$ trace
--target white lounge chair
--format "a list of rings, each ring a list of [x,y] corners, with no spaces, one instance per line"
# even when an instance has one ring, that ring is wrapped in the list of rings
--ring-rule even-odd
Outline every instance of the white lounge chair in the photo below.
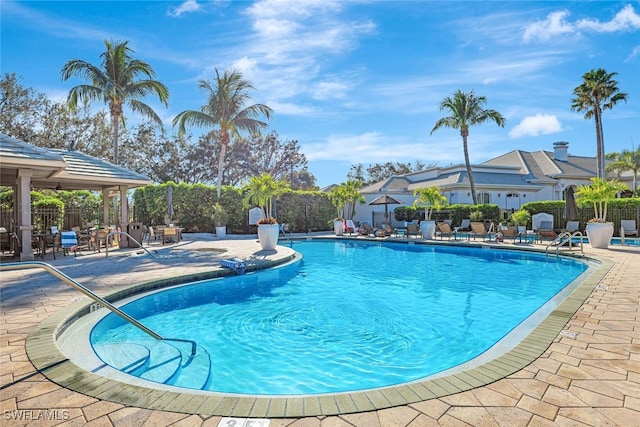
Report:
[[[357,228],[354,223],[353,220],[349,219],[347,219],[344,223],[343,228],[343,232],[351,234],[357,232]]]
[[[636,225],[636,221],[634,220],[621,220],[621,228],[620,235],[625,237],[628,236],[634,236],[638,237],[639,233],[638,234],[638,229]]]

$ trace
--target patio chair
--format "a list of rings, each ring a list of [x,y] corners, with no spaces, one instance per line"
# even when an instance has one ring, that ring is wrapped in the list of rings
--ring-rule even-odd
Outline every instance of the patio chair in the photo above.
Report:
[[[470,222],[472,221],[468,218],[464,219],[462,219],[460,226],[459,226],[455,229],[457,232],[464,231],[471,231],[470,226]]]
[[[44,236],[42,242],[42,255],[43,259],[46,254],[48,248],[52,249],[53,258],[56,259],[56,252],[61,246],[60,234],[58,231],[57,227],[51,227],[51,234]]]
[[[406,233],[405,233],[407,237],[412,236],[421,236],[421,232],[420,229],[417,224],[412,223],[408,223],[410,224],[407,224]]]
[[[374,230],[371,225],[365,222],[363,222],[358,230],[358,234],[360,235],[367,236],[372,235],[374,234]]]
[[[557,233],[553,230],[553,221],[541,221],[538,228],[535,230],[541,240],[544,239],[554,240],[557,236]]]
[[[579,221],[567,221],[566,225],[564,229],[561,230],[564,232],[568,232],[572,233],[576,231],[579,231]]]
[[[349,219],[346,219],[343,226],[343,230],[345,233],[349,233],[349,235],[350,235],[355,232],[356,232],[357,228],[354,223],[353,220]]]
[[[437,222],[436,225],[437,229],[436,236],[437,238],[439,236],[441,240],[445,237],[446,237],[450,240],[453,235],[455,241],[456,237],[457,239],[456,233],[457,235],[457,232],[453,230],[447,222]]]
[[[4,254],[5,250],[10,250],[10,236],[6,229],[4,227],[0,227],[0,249],[3,254]]]
[[[484,239],[490,239],[495,236],[495,233],[487,231],[487,230],[483,222],[470,222],[470,226],[471,230],[470,234],[475,241],[476,237],[481,237]]]
[[[386,223],[383,229],[384,231],[384,235],[386,236],[390,236],[397,233],[396,229],[392,227],[389,223]]]
[[[505,240],[509,238],[513,240],[513,244],[515,241],[516,237],[519,237],[519,235],[516,228],[511,226],[505,226],[501,227],[500,232],[502,235],[502,239]]]
[[[165,227],[164,229],[162,241],[163,245],[166,243],[177,243],[178,241],[178,233],[177,228],[173,227]]]
[[[621,229],[620,233],[621,237],[632,236],[634,236],[638,237],[639,235],[638,229],[636,225],[636,221],[634,220],[621,220]]]
[[[74,253],[74,257],[77,257],[78,243],[77,236],[75,231],[62,231],[60,234],[61,247],[63,251],[65,257],[70,251]]]
[[[97,247],[98,252],[100,252],[100,248],[102,244],[106,248],[108,243],[107,239],[109,231],[108,229],[100,229],[95,232],[94,236],[94,242],[96,249]]]

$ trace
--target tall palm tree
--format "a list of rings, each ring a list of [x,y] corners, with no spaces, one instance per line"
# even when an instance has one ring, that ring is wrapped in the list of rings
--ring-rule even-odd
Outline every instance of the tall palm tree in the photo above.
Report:
[[[203,105],[200,111],[192,110],[187,110],[178,114],[173,121],[174,126],[179,125],[179,134],[185,133],[186,124],[209,127],[217,127],[219,131],[221,148],[220,155],[218,159],[217,192],[218,198],[220,197],[225,155],[232,135],[237,137],[241,136],[241,131],[247,131],[252,134],[258,134],[261,129],[266,127],[267,123],[257,119],[263,115],[267,120],[271,118],[272,109],[265,105],[259,104],[245,105],[250,101],[249,91],[254,89],[251,83],[243,78],[242,74],[237,70],[226,71],[221,75],[216,68],[216,80],[213,84],[207,80],[200,80],[198,87],[208,93],[208,99],[207,104]]]
[[[636,195],[638,189],[637,186],[637,178],[640,171],[640,146],[636,150],[628,150],[624,149],[619,153],[609,153],[606,157],[614,161],[606,165],[606,172],[614,171],[620,174],[626,171],[631,171],[633,175],[632,190]]]
[[[477,205],[477,196],[469,157],[467,141],[470,127],[476,125],[490,121],[494,122],[503,128],[506,120],[499,112],[494,110],[485,108],[487,101],[485,96],[476,96],[473,90],[467,93],[457,90],[452,97],[445,97],[439,107],[441,111],[447,111],[451,115],[437,120],[430,134],[443,127],[455,129],[459,129],[462,137],[465,162],[468,175],[473,203]]]
[[[571,111],[585,112],[584,118],[588,120],[595,118],[597,150],[596,156],[597,162],[597,178],[606,179],[605,168],[605,157],[604,142],[602,120],[602,111],[613,108],[619,101],[626,101],[628,94],[619,91],[618,82],[612,78],[618,73],[607,73],[604,69],[600,68],[587,72],[582,76],[583,82],[573,90],[573,97],[571,107]]]
[[[60,74],[64,82],[74,75],[89,80],[91,84],[84,84],[73,87],[68,94],[67,102],[72,111],[77,108],[79,101],[85,100],[92,101],[102,100],[109,106],[112,128],[113,150],[113,163],[118,164],[118,139],[120,122],[124,123],[123,105],[127,105],[131,110],[151,119],[161,126],[162,121],[152,108],[139,99],[153,93],[157,94],[158,98],[164,105],[168,107],[169,91],[164,84],[154,79],[155,72],[149,63],[134,59],[131,55],[134,51],[128,47],[128,41],[105,41],[106,50],[100,55],[102,62],[99,67],[79,59],[70,60],[63,67]]]

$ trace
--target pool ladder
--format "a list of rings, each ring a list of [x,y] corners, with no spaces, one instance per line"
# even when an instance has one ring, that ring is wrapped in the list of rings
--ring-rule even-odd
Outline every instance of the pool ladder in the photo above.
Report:
[[[583,245],[583,236],[580,231],[576,231],[572,233],[568,231],[564,231],[559,235],[546,246],[545,251],[548,256],[549,252],[549,248],[554,245],[556,249],[556,257],[559,253],[560,247],[567,243],[571,252],[573,243],[573,237],[580,237],[580,250],[582,254],[584,254]]]
[[[143,331],[154,338],[161,341],[171,341],[189,343],[191,344],[191,356],[195,356],[197,345],[195,341],[186,339],[168,338],[164,337],[152,330],[137,320],[94,293],[73,279],[47,263],[33,261],[35,262],[27,262],[0,264],[0,271],[23,270],[21,269],[39,268],[43,269],[82,293],[94,301],[108,309],[112,312]]]

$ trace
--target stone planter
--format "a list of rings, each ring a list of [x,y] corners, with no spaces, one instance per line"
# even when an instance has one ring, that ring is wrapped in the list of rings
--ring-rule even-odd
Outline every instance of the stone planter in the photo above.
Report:
[[[594,248],[607,248],[610,242],[614,232],[613,224],[609,223],[603,223],[594,222],[586,224],[586,232],[590,245]]]
[[[277,244],[279,235],[279,224],[259,224],[258,227],[258,236],[262,251],[263,250],[274,250]]]
[[[226,226],[216,226],[215,228],[216,236],[221,238],[226,236]]]
[[[343,223],[342,221],[334,220],[334,231],[336,236],[342,236],[343,234]]]
[[[433,240],[435,235],[436,225],[435,221],[431,220],[425,220],[420,223],[420,228],[422,236],[424,239]]]

